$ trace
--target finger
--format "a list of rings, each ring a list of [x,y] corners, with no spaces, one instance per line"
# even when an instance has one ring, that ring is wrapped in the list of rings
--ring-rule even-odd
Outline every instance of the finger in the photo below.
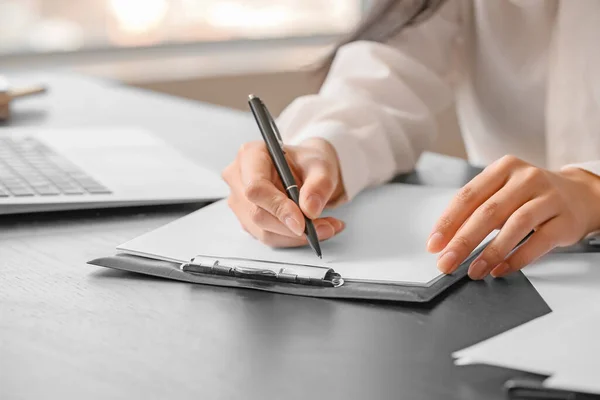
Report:
[[[251,142],[243,145],[238,156],[241,179],[240,180],[245,189],[256,180],[266,179],[273,182],[276,188],[283,192],[284,191],[283,184],[275,168],[272,160],[264,143],[260,142]],[[299,187],[303,183],[297,172],[297,168],[294,167],[295,163],[291,157],[285,156],[290,168],[294,179]]]
[[[260,229],[265,230],[285,236],[296,237],[300,236],[283,223],[272,214],[248,200],[246,197],[244,192],[240,195],[238,190],[230,198],[229,203],[231,208],[241,209],[243,213],[249,215],[248,224],[252,224],[257,225]],[[241,178],[240,174],[232,174],[230,178],[232,186],[238,187],[238,188],[242,186]]]
[[[448,243],[468,217],[482,204],[505,185],[511,171],[522,162],[514,157],[508,156],[500,159],[486,168],[459,191],[453,199],[448,207],[443,213],[436,223],[428,240],[427,245],[428,251],[436,253],[444,249]]]
[[[238,217],[243,229],[247,232],[250,232],[248,227],[255,226],[260,229],[253,229],[254,233],[263,230],[297,239],[298,237],[290,231],[278,220],[273,216],[245,199],[231,195],[226,199],[229,206]],[[328,228],[322,228],[321,226],[328,224],[332,226],[336,235],[345,229],[345,223],[337,218],[331,217],[325,217],[313,221],[316,230],[318,231],[320,227],[324,239],[328,238]],[[268,221],[256,221],[256,215],[262,215]],[[259,211],[247,211],[249,210],[261,210]]]
[[[224,181],[230,185],[231,185],[231,181],[234,174],[234,173],[238,171],[237,162],[236,164],[235,162],[230,164],[222,171],[221,176]]]
[[[562,225],[560,217],[555,217],[542,225],[534,234],[507,259],[491,271],[491,275],[496,278],[506,276],[511,273],[517,271],[557,247],[557,242],[562,230]]]
[[[247,202],[246,208],[249,215],[248,218],[252,224],[256,226],[260,229],[266,231],[289,237],[296,238],[300,235],[293,231],[273,215],[264,209],[246,200]]]
[[[246,189],[245,197],[251,202],[274,216],[280,221],[292,232],[298,236],[303,234],[305,227],[304,216],[297,205],[282,192],[276,188],[272,182],[265,179],[254,180]]]
[[[336,218],[332,217],[323,217],[325,218],[320,218],[313,221],[313,223],[320,224],[320,221],[325,221],[332,225],[335,231],[336,235],[340,233],[344,230],[346,226],[344,222]]]
[[[306,216],[312,219],[316,218],[320,215],[333,194],[338,183],[338,175],[331,164],[323,160],[311,160],[306,170],[303,183],[300,190],[300,205],[302,210]]]
[[[263,180],[272,181],[274,180],[274,167],[265,144],[261,142],[250,142],[243,145],[238,154],[238,158],[240,167],[241,181],[245,189],[255,181]]]
[[[258,239],[265,244],[271,247],[295,247],[306,246],[308,243],[305,236],[299,237],[290,237],[281,235],[268,231],[262,230],[255,225],[250,224],[247,228],[251,235]],[[314,220],[315,227],[319,241],[325,241],[335,236],[338,232],[332,223],[325,219]]]
[[[243,229],[252,236],[257,239],[262,240],[269,235],[275,238],[281,234],[279,232],[267,231],[256,224],[255,215],[257,215],[256,211],[251,210],[262,210],[242,196],[230,196],[228,199],[228,204],[237,217]],[[264,215],[270,216],[283,230],[287,229],[284,225],[273,216],[267,212],[263,210]],[[298,242],[302,241],[299,237],[292,233],[292,236],[284,235],[280,235],[293,238]]]
[[[525,238],[530,232],[559,214],[558,204],[550,198],[535,198],[522,206],[512,214],[498,234],[488,245],[478,257],[474,260],[469,269],[469,276],[473,279],[482,279],[490,273],[490,271],[503,262],[515,248],[523,238]]]
[[[279,220],[265,210],[245,200],[240,200],[249,203],[245,206],[248,211],[250,222],[262,230],[293,238],[297,238],[299,236],[293,232]],[[332,217],[328,217],[319,220],[324,220],[333,226],[336,234],[340,232],[344,227],[344,223],[341,221]]]
[[[438,268],[445,273],[452,273],[491,232],[499,225],[505,221],[519,208],[529,199],[529,192],[523,190],[519,184],[514,181],[508,183],[502,188],[479,206],[457,231],[441,254],[438,260]]]

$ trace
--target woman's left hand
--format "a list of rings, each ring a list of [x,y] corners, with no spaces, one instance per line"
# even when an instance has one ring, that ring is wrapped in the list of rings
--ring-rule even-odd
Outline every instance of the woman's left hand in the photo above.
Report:
[[[535,167],[513,156],[505,156],[488,167],[460,190],[436,224],[427,244],[428,251],[436,253],[441,251],[438,261],[438,268],[445,273],[452,273],[492,231],[501,227],[500,232],[471,264],[469,268],[469,276],[473,279],[481,279],[490,274],[495,277],[502,277],[519,270],[556,247],[574,244],[587,234],[600,229],[600,177],[576,168],[555,172]],[[536,232],[512,254],[507,256],[532,229]]]

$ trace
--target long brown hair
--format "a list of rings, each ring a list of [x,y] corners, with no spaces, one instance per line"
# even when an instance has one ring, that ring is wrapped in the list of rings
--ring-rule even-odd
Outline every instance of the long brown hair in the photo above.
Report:
[[[320,72],[329,68],[339,48],[346,44],[360,40],[383,42],[395,36],[403,29],[410,26],[416,25],[430,18],[447,0],[372,0],[370,10],[358,26],[350,33],[341,39],[335,47],[333,51],[329,53],[320,65]]]

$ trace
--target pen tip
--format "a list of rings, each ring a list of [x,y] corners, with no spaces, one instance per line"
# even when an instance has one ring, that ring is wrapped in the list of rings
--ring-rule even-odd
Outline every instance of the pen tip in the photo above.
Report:
[[[249,100],[252,100],[257,97],[253,94],[250,94],[248,97]]]

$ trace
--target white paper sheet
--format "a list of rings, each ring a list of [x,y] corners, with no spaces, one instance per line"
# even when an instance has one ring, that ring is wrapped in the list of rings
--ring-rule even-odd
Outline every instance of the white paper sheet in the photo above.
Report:
[[[319,260],[309,247],[293,249],[272,249],[254,239],[241,229],[240,224],[224,202],[214,204],[152,232],[121,245],[118,249],[129,253],[182,262],[188,261],[196,255],[218,257],[233,257],[274,262],[302,264],[332,268],[347,280],[387,282],[399,282],[420,285],[428,285],[441,275],[436,266],[437,256],[426,252],[426,241],[435,222],[444,210],[455,193],[455,189],[426,187],[413,185],[393,184],[366,191],[351,202],[328,213],[345,221],[347,225],[346,230],[333,239],[322,243],[323,261]]]
[[[579,392],[595,394],[600,394],[600,381],[597,379],[600,374],[600,364],[592,360],[585,360],[587,361],[585,366],[577,365],[570,367],[570,369],[564,368],[556,374],[545,381],[544,386],[551,388]]]
[[[523,270],[524,273],[552,310],[559,311],[579,308],[583,298],[590,304],[600,304],[600,253],[557,253],[547,255]]]
[[[600,341],[597,337],[600,333],[600,306],[592,303],[585,297],[579,297],[579,307],[568,310],[556,311],[485,341],[454,353],[457,365],[486,364],[552,376],[543,383],[548,387],[600,394]]]
[[[540,352],[537,343],[539,339],[543,339],[545,335],[540,335],[540,332],[551,332],[555,327],[554,315],[550,313],[506,332],[462,350],[453,353],[452,356],[456,359],[455,365],[484,364],[527,371],[540,374],[549,375],[555,371],[552,362],[555,357],[553,353],[544,349]]]

